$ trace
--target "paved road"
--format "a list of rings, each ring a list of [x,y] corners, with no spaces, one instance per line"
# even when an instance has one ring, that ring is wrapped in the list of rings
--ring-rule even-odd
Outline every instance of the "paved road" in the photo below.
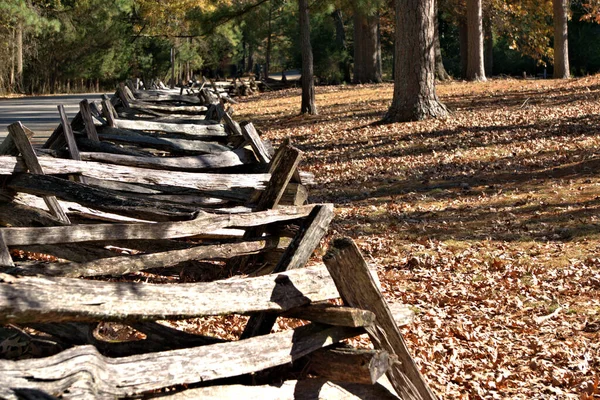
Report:
[[[25,125],[36,133],[34,137],[34,143],[43,143],[60,122],[59,115],[57,109],[57,104],[63,104],[69,118],[72,119],[79,110],[79,102],[86,97],[90,101],[102,98],[100,94],[77,94],[73,95],[39,96],[4,99],[0,99],[0,140],[3,140],[7,133],[7,126],[17,121],[21,121]]]

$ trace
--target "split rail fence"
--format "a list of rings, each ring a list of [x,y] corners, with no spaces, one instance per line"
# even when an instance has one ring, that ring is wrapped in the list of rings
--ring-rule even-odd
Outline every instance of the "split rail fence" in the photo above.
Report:
[[[336,239],[320,264],[306,266],[327,231],[334,214],[332,204],[307,204],[307,189],[313,177],[298,170],[303,153],[286,140],[275,151],[251,124],[237,124],[226,104],[232,100],[212,85],[191,94],[166,90],[139,91],[122,84],[112,98],[105,96],[100,103],[81,101],[79,113],[69,122],[62,106],[57,106],[62,121],[42,148],[34,148],[29,141],[34,133],[20,123],[12,124],[0,150],[1,199],[0,210],[0,327],[0,399],[167,397],[177,399],[197,398],[384,399],[435,399],[409,354],[397,326],[411,322],[412,314],[406,305],[390,308],[381,295],[378,283],[352,240]],[[164,322],[227,314],[250,316],[239,340],[232,341],[181,331]],[[110,341],[98,334],[99,325],[114,322],[138,333],[136,340]],[[303,320],[297,328],[271,333],[278,316]],[[375,349],[353,349],[343,341],[367,333]],[[385,373],[388,386],[377,383]]]

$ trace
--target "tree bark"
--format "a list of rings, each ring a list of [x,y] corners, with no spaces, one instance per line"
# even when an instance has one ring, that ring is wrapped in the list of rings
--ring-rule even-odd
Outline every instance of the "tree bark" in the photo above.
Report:
[[[268,81],[269,77],[270,65],[271,59],[272,37],[272,22],[273,6],[270,1],[269,8],[268,30],[267,41],[265,63],[264,74],[265,80]]]
[[[302,91],[301,113],[303,114],[307,113],[313,115],[317,115],[317,110],[315,104],[315,95],[313,71],[313,55],[310,40],[310,25],[308,5],[308,0],[298,0],[299,8],[299,16],[301,39],[302,63],[302,73],[301,77]]]
[[[394,91],[392,104],[385,118],[386,122],[395,122],[421,120],[428,118],[443,117],[447,116],[447,109],[438,99],[435,89],[435,57],[433,45],[435,28],[434,17],[434,0],[396,0],[395,76],[394,83]]]
[[[468,80],[475,81],[486,81],[484,63],[483,40],[482,0],[467,0],[467,20],[468,42],[468,53],[467,72],[466,76]]]
[[[439,30],[438,4],[437,0],[435,2],[434,22],[435,21],[434,45],[435,57],[435,75],[438,80],[442,81],[446,81],[450,79],[449,75],[445,69],[442,57]]]
[[[468,30],[466,21],[459,21],[459,36],[460,58],[461,74],[461,78],[465,79],[467,76],[468,52]]]
[[[569,2],[566,0],[553,0],[554,28],[554,79],[565,79],[570,77],[570,72],[568,54],[568,28],[567,24],[568,18],[568,12]]]
[[[381,60],[381,51],[379,37],[379,15],[370,16],[356,10],[354,17],[354,74],[353,83],[361,83],[374,82],[378,83],[382,81]]]
[[[484,23],[484,62],[486,77],[491,77],[493,73],[493,34],[491,18],[487,17]]]
[[[336,29],[336,43],[337,47],[342,54],[343,58],[340,62],[339,66],[343,76],[342,79],[345,82],[351,82],[350,63],[346,54],[347,50],[346,36],[344,24],[342,11],[340,9],[336,9],[332,14],[335,23]]]

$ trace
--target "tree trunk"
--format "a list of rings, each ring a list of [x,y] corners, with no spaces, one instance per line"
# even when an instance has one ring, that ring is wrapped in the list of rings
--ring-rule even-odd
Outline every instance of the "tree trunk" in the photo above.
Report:
[[[22,92],[23,84],[23,26],[21,22],[19,22],[16,31],[16,65],[17,69],[16,74],[16,83],[18,91]]]
[[[482,2],[482,0],[467,0],[467,21],[468,43],[468,58],[466,79],[473,81],[486,81],[484,63],[483,40]]]
[[[301,77],[302,91],[301,113],[307,113],[313,115],[317,115],[317,110],[315,104],[315,94],[313,72],[313,55],[310,40],[310,26],[308,4],[308,0],[298,0],[299,8],[299,15],[302,57],[302,73]]]
[[[392,104],[385,118],[386,122],[396,122],[418,120],[429,118],[442,117],[447,116],[447,109],[438,99],[435,89],[435,57],[433,45],[435,28],[434,15],[434,0],[396,0],[395,76],[394,81],[394,91]]]
[[[248,62],[246,72],[251,72],[253,71],[254,63],[254,46],[250,43],[249,42],[248,49]],[[258,79],[261,77],[257,76],[254,78]]]
[[[11,29],[11,39],[9,43],[10,57],[10,73],[9,80],[10,92],[14,92],[15,80],[15,69],[16,47],[15,42],[16,32],[16,28]]]
[[[336,29],[336,46],[339,50],[343,58],[340,62],[339,67],[342,74],[342,80],[345,82],[351,82],[350,65],[347,54],[346,55],[347,49],[346,36],[343,19],[343,15],[341,9],[336,9],[332,14],[335,23]]]
[[[554,28],[554,79],[565,79],[570,77],[570,72],[568,56],[568,26],[567,26],[569,2],[566,0],[553,0]]]
[[[379,15],[368,16],[356,10],[354,17],[354,83],[377,82],[382,82],[381,59],[381,54],[379,36]]]
[[[441,81],[445,81],[450,79],[450,77],[445,69],[442,57],[440,40],[439,33],[439,24],[438,9],[437,0],[435,2],[435,11],[434,15],[435,25],[434,41],[435,61],[435,75],[437,79]]]
[[[271,2],[269,6],[268,33],[267,38],[266,54],[265,61],[264,74],[265,80],[268,81],[269,75],[271,56],[272,38],[272,17],[273,7]]]
[[[467,25],[465,21],[459,21],[459,36],[460,56],[461,74],[461,78],[465,79],[467,75],[468,53],[468,32]]]
[[[484,62],[486,77],[491,77],[493,73],[493,35],[492,24],[489,16],[484,23]]]

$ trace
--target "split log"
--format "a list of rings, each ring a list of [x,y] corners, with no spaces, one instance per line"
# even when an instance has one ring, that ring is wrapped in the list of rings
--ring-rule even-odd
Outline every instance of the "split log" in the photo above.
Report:
[[[278,238],[264,238],[266,239],[238,243],[198,246],[185,249],[139,255],[114,257],[82,263],[57,264],[53,263],[40,264],[25,271],[47,275],[69,277],[109,275],[118,276],[147,269],[172,267],[189,260],[201,260],[226,259],[234,256],[255,254],[277,248],[279,243]]]
[[[93,241],[144,239],[162,239],[191,237],[219,229],[230,227],[254,227],[281,221],[292,220],[305,217],[313,207],[312,205],[299,207],[281,207],[275,210],[250,213],[224,215],[204,214],[190,221],[176,222],[164,222],[153,224],[138,223],[128,224],[110,224],[76,225],[58,227],[20,228],[0,228],[8,246],[43,244],[70,243]]]
[[[282,316],[289,318],[296,318],[324,324],[336,326],[359,327],[364,327],[372,325],[375,320],[375,314],[370,311],[348,307],[335,306],[328,304],[320,304],[301,307],[287,311]]]
[[[253,153],[245,149],[238,149],[238,150],[223,152],[216,154],[182,157],[142,157],[101,153],[81,153],[82,160],[87,161],[93,161],[121,165],[164,170],[195,171],[210,169],[226,168],[230,167],[239,166],[256,162]]]
[[[202,113],[207,111],[207,107],[203,106],[172,106],[152,103],[139,101],[130,101],[130,107],[135,110],[146,111],[144,110],[157,111],[163,113],[169,113],[188,114],[193,115]]]
[[[310,267],[280,274],[254,278],[238,278],[212,282],[172,285],[93,281],[69,278],[43,277],[17,277],[0,273],[0,324],[106,320],[121,321],[134,321],[190,318],[210,315],[241,314],[270,311],[281,312],[313,302],[329,300],[339,296],[334,284],[324,267]]]
[[[200,98],[196,96],[167,94],[154,95],[150,93],[144,92],[139,92],[135,93],[136,99],[141,100],[145,102],[160,103],[165,102],[179,102],[189,104],[197,105],[201,104]]]
[[[84,124],[86,135],[89,140],[95,142],[99,142],[99,140],[96,128],[94,124],[89,102],[87,99],[84,99],[79,103],[80,107],[80,111]]]
[[[76,182],[45,175],[17,174],[7,179],[7,186],[15,191],[40,196],[53,196],[63,200],[78,203],[87,207],[140,219],[156,221],[191,220],[197,211],[196,207],[162,201],[152,200],[139,196],[127,195],[127,196],[113,190],[102,189]]]
[[[383,375],[389,370],[392,361],[388,352],[383,350],[377,350],[357,349],[339,346],[328,349],[321,349],[310,354],[309,359],[309,368],[314,374],[332,381],[364,384],[371,385],[375,384],[379,379]]]
[[[63,134],[66,140],[68,149],[71,159],[76,160],[81,160],[74,136],[73,131],[69,122],[63,105],[59,105],[57,106],[63,128]]]
[[[8,128],[9,132],[16,147],[21,155],[26,168],[34,174],[43,175],[45,172],[43,167],[38,159],[24,129],[23,125],[19,122],[9,125]],[[66,223],[70,223],[69,219],[55,197],[51,196],[44,196],[43,199],[52,214],[60,220]]]
[[[397,396],[381,384],[370,385],[336,382],[332,382],[318,378],[313,378],[302,380],[291,380],[275,385],[254,386],[238,385],[212,386],[196,389],[190,389],[176,393],[164,393],[155,395],[150,398],[173,400],[193,400],[198,399],[211,400],[234,399],[245,399],[252,400],[273,399],[315,400],[319,399],[336,400],[400,400]]]
[[[192,136],[207,137],[224,137],[228,136],[222,124],[216,124],[212,121],[205,121],[201,123],[203,121],[198,121],[193,124],[188,124],[166,123],[140,120],[131,121],[133,120],[115,119],[113,127],[120,129],[125,129],[137,131],[158,131],[162,132],[183,134]]]
[[[278,273],[285,271],[304,267],[327,231],[330,222],[333,218],[334,214],[332,205],[317,205],[313,209],[300,230],[286,250],[273,272]],[[250,318],[242,334],[242,338],[246,338],[256,336],[268,334],[271,330],[276,321],[276,316],[272,314],[260,314]]]
[[[38,360],[6,361],[0,359],[0,370],[2,370],[0,396],[8,398],[17,398],[12,389],[35,389],[55,395],[64,395],[68,397],[91,397],[99,399],[131,396],[165,387],[209,381],[258,371],[291,362],[313,351],[341,340],[360,334],[361,329],[334,327],[326,328],[309,325],[269,336],[199,347],[110,359],[103,358],[93,346],[82,346],[67,350],[54,356]]]
[[[238,188],[245,188],[259,190],[263,189],[270,176],[266,174],[227,174],[205,173],[191,173],[181,172],[174,174],[167,171],[160,171],[141,168],[112,165],[94,162],[59,159],[50,159],[43,157],[38,160],[40,165],[46,173],[51,175],[62,174],[81,174],[89,177],[135,183],[141,183],[170,185],[203,190],[234,190]],[[0,175],[9,175],[13,173],[26,172],[26,167],[19,158],[8,156],[0,156]]]
[[[387,374],[389,379],[397,393],[404,399],[417,399],[432,400],[438,398],[428,386],[411,356],[394,320],[393,316],[375,282],[364,259],[355,243],[349,238],[335,240],[332,247],[324,257],[324,261],[334,280],[342,298],[347,305],[373,311],[376,315],[376,323],[366,329],[376,349],[382,349],[398,357],[399,362],[394,363]]]
[[[222,144],[197,140],[192,140],[176,138],[162,137],[158,137],[141,134],[137,132],[123,130],[106,127],[100,132],[99,136],[101,140],[111,141],[121,143],[133,144],[151,148],[160,149],[176,152],[216,153],[233,150],[231,148]]]
[[[83,152],[99,152],[113,154],[117,154],[142,157],[155,156],[150,152],[132,148],[127,148],[106,142],[97,142],[87,138],[81,137],[76,138],[79,149]]]
[[[255,153],[259,161],[264,164],[268,164],[270,161],[270,156],[261,139],[257,132],[252,123],[249,123],[241,127],[242,133],[246,140],[250,142],[251,146]]]
[[[191,334],[154,322],[143,322],[131,324],[133,328],[145,334],[146,338],[142,340],[119,342],[108,342],[97,339],[94,335],[94,331],[97,327],[97,323],[85,323],[72,322],[68,323],[29,324],[28,327],[50,335],[59,341],[69,345],[68,347],[92,344],[102,355],[110,357],[122,357],[152,352],[166,351],[226,342],[222,339],[208,336]]]

